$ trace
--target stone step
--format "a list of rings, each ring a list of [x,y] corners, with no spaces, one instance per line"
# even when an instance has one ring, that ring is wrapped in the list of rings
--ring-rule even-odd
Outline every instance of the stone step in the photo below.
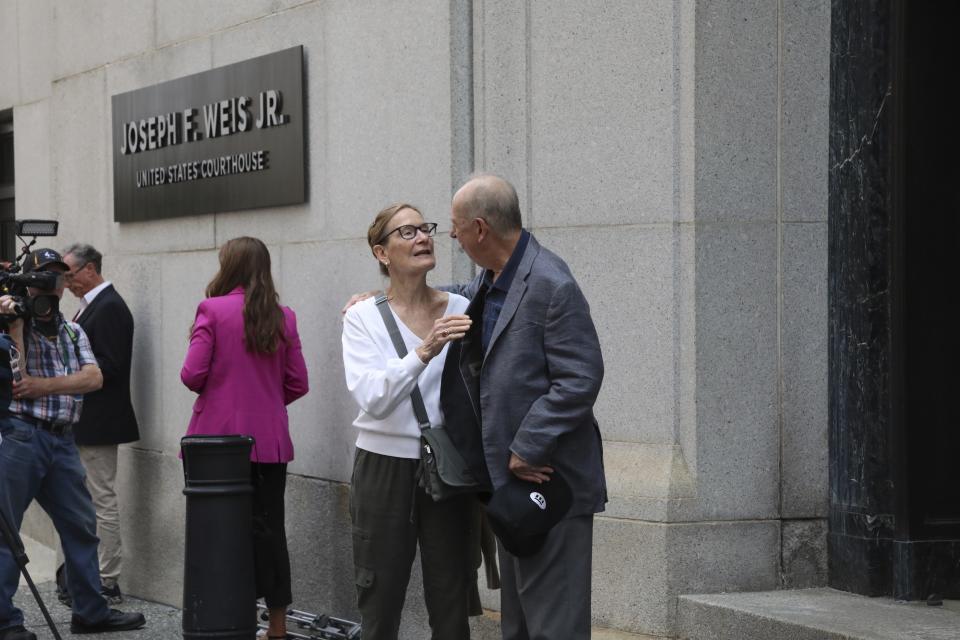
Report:
[[[870,598],[825,588],[818,589],[680,596],[678,606],[679,638],[694,640],[960,640],[960,601],[947,601],[941,607],[931,607],[922,602],[898,602],[884,598]]]

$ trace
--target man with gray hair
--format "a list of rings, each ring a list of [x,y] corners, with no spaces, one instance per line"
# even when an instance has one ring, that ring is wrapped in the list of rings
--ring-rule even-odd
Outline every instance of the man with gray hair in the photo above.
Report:
[[[519,482],[525,508],[528,495],[544,511],[556,504],[560,493],[569,497],[559,500],[561,517],[546,533],[539,530],[522,539],[497,537],[501,584],[501,632],[504,640],[543,638],[589,640],[591,633],[591,581],[594,514],[604,510],[607,499],[600,431],[592,411],[605,373],[599,341],[586,299],[565,262],[543,246],[522,226],[519,202],[514,186],[496,175],[476,175],[457,191],[451,205],[451,234],[474,262],[484,269],[470,284],[440,287],[471,299],[467,313],[474,322],[462,340],[450,343],[441,386],[441,402],[448,434],[471,471],[494,490],[491,507],[500,496],[516,496]],[[343,311],[373,293],[369,292],[351,296]],[[496,532],[512,536],[509,526]],[[496,524],[493,510],[488,511],[492,524]]]
[[[74,428],[75,438],[82,462],[87,472],[86,483],[94,502],[97,516],[97,533],[100,539],[98,552],[103,594],[112,604],[122,602],[122,595],[119,585],[122,562],[119,506],[115,487],[119,444],[139,440],[138,426],[130,395],[130,379],[134,328],[133,317],[121,296],[101,274],[102,254],[89,244],[73,244],[64,251],[64,262],[70,267],[66,275],[66,285],[80,301],[80,308],[73,320],[79,324],[90,339],[93,351],[103,374],[103,388],[85,395],[80,421]]]
[[[593,517],[607,502],[600,433],[592,410],[604,375],[599,341],[586,300],[565,262],[540,244],[522,225],[518,197],[511,183],[494,175],[480,175],[468,181],[452,198],[451,233],[471,259],[485,270],[470,284],[453,289],[472,300],[467,312],[475,321],[463,340],[455,362],[452,350],[446,364],[457,368],[479,424],[479,444],[463,448],[467,458],[479,456],[495,492],[517,482],[534,483],[525,490],[546,493],[547,482],[565,483],[572,492],[570,508],[535,548],[511,552],[502,538],[498,550],[502,580],[501,627],[504,640],[539,638],[590,639],[591,628],[591,569]],[[446,416],[455,415],[462,402],[445,369],[441,401]],[[452,439],[458,426],[472,421],[447,420]]]

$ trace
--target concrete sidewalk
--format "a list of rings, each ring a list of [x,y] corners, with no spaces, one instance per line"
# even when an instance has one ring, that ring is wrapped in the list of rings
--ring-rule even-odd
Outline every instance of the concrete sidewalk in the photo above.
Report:
[[[56,625],[62,638],[73,637],[70,631],[71,610],[57,601],[54,579],[56,564],[56,555],[55,551],[23,535],[24,546],[29,559],[27,569]],[[138,611],[143,613],[148,621],[146,627],[141,630],[103,634],[92,634],[84,637],[93,639],[130,640],[169,640],[182,637],[180,609],[133,598],[125,598],[125,603],[115,607],[127,611]],[[54,636],[47,625],[33,596],[21,575],[19,589],[14,599],[15,604],[24,611],[25,627],[37,634],[39,640],[54,640]]]
[[[125,603],[114,607],[126,611],[138,611],[143,613],[147,621],[147,626],[140,630],[87,635],[83,637],[93,640],[170,640],[182,637],[181,614],[179,609],[165,605],[145,601],[134,598],[125,598]],[[17,593],[14,599],[15,604],[24,611],[25,626],[36,634],[39,640],[55,640],[46,624],[38,606],[29,589],[24,586]],[[75,637],[70,633],[70,623],[71,611],[57,600],[54,582],[48,581],[37,585],[41,596],[57,627],[63,639]]]
[[[141,630],[83,636],[92,640],[174,640],[182,637],[181,611],[174,607],[126,597],[124,604],[117,607],[126,611],[138,611],[144,613],[148,624]],[[38,640],[54,640],[53,635],[45,624],[41,613],[29,590],[24,586],[18,592],[14,599],[16,605],[24,611],[27,628],[37,634]],[[69,633],[70,610],[57,601],[54,582],[45,582],[37,586],[61,636],[65,639],[74,637]],[[473,638],[499,638],[499,628],[497,616],[491,615],[473,621]],[[650,636],[636,635],[611,630],[593,629],[592,640],[657,640]]]
[[[125,604],[115,607],[127,611],[138,611],[143,613],[147,621],[146,627],[141,630],[84,636],[96,640],[172,640],[182,637],[181,612],[178,608],[125,596]],[[73,637],[69,630],[71,611],[57,601],[54,580],[56,565],[56,552],[24,535],[23,540],[29,561],[27,569],[54,621],[62,638]],[[15,604],[24,611],[27,628],[37,634],[39,640],[55,640],[46,624],[36,602],[21,575],[21,586],[14,599]],[[472,636],[476,640],[496,639],[500,637],[499,628],[499,615],[495,612],[489,612],[485,615],[471,620]],[[657,640],[650,636],[638,635],[607,629],[593,629],[592,640]]]

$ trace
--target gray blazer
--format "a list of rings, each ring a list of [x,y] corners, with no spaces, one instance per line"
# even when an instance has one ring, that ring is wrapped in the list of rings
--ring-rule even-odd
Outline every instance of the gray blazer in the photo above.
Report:
[[[512,475],[507,468],[511,450],[530,464],[553,466],[569,483],[575,495],[568,517],[601,512],[607,499],[599,429],[592,410],[600,389],[604,371],[599,341],[586,300],[565,262],[540,244],[531,236],[512,282],[486,353],[482,353],[480,342],[482,326],[477,296],[482,280],[482,274],[471,283],[454,289],[472,300],[467,312],[475,321],[460,348],[459,369],[481,428],[482,447],[489,476],[494,488],[504,485]]]

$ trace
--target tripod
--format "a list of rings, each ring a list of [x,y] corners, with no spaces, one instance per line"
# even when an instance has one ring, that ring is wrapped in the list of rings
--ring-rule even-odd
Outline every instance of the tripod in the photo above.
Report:
[[[44,603],[26,567],[29,561],[22,541],[18,533],[11,525],[0,504],[0,535],[13,556],[51,631],[55,640],[62,640],[57,628]]]

